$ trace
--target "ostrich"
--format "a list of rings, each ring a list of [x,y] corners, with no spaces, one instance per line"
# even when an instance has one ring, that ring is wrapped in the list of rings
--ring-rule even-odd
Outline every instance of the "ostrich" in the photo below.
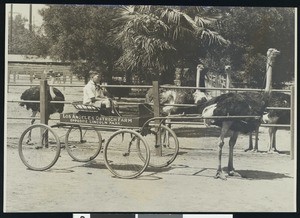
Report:
[[[194,93],[192,90],[176,89],[159,89],[159,96],[160,104],[170,104],[162,107],[162,114],[168,116],[172,114],[192,114],[197,112],[197,106],[189,107],[182,107],[174,106],[174,104],[195,104],[200,105],[211,97],[203,91],[197,90]],[[205,76],[207,72],[203,65],[199,64],[197,67],[196,86],[198,89],[199,85],[203,87],[205,86]],[[154,89],[150,88],[147,93],[145,102],[148,103],[153,102],[153,90]],[[169,136],[167,131],[166,133],[164,146],[169,146]],[[171,123],[167,125],[171,128]],[[201,72],[205,72],[202,75]]]
[[[34,101],[39,101],[40,99],[40,88],[39,86],[35,86],[28,89],[23,92],[21,96],[21,100]],[[24,107],[28,110],[32,109],[31,110],[32,112],[31,118],[32,116],[31,125],[34,124],[36,115],[40,110],[40,103],[22,102],[21,101],[20,106]],[[64,101],[65,99],[63,94],[58,89],[53,87],[54,86],[50,86],[48,94],[48,97],[49,101]],[[48,115],[53,114],[57,112],[62,114],[64,107],[64,103],[50,104],[52,103],[48,102]],[[52,77],[51,78],[50,84],[53,84],[55,79],[56,78]],[[27,143],[31,142],[31,137],[29,133]]]
[[[191,104],[195,103],[200,105],[204,102],[212,98],[204,91],[206,90],[196,90],[194,93],[192,90],[176,89],[161,89],[160,88],[159,93],[160,104]],[[162,106],[162,112],[163,114],[168,115],[176,113],[186,113],[186,114],[195,112],[196,107],[181,107],[170,105],[166,106]],[[205,87],[205,76],[207,72],[208,71],[204,68],[203,64],[199,64],[197,67],[196,86],[197,88],[201,86],[201,87]],[[147,91],[145,103],[146,102],[147,103],[153,102],[153,89],[151,88]]]
[[[269,110],[268,113],[263,116],[263,120],[261,120],[265,123],[274,124],[289,124],[290,120],[290,111],[288,110]],[[272,92],[270,95],[269,103],[268,107],[290,107],[290,96],[284,93]],[[276,132],[278,128],[279,127],[269,127],[269,139],[270,137],[268,152],[279,152],[276,148]],[[253,147],[253,142],[252,138],[253,132],[249,132],[249,143],[248,148],[244,150],[246,151],[250,151],[257,152],[258,150],[258,133],[259,125],[255,131],[254,130],[255,138],[255,144]],[[227,65],[226,67],[225,65],[226,81],[226,88],[229,88],[231,85],[231,66]]]
[[[263,123],[274,124],[289,124],[290,122],[290,110],[267,110],[267,113],[263,115],[262,119]],[[276,92],[272,92],[270,96],[270,98],[268,106],[271,107],[290,107],[290,95],[282,93]],[[269,141],[268,152],[271,153],[275,152],[279,152],[276,147],[276,133],[278,129],[278,127],[269,127]],[[257,139],[254,147],[253,148],[252,137],[250,137],[249,142],[249,146],[246,150],[258,151],[258,146]]]
[[[280,53],[277,49],[270,48],[267,53],[267,68],[266,76],[267,74],[266,88],[264,93],[260,92],[226,93],[216,97],[204,103],[204,105],[198,110],[202,112],[202,116],[205,120],[206,125],[214,124],[221,127],[221,132],[218,144],[218,166],[215,178],[226,179],[221,166],[222,149],[224,144],[224,139],[226,134],[230,129],[232,132],[229,141],[229,150],[228,173],[229,176],[233,176],[235,173],[233,165],[233,149],[238,137],[239,132],[246,133],[254,131],[260,123],[260,120],[252,118],[246,118],[238,119],[234,118],[222,119],[212,119],[213,116],[257,116],[262,117],[266,107],[270,98],[270,89],[272,72],[272,68],[275,58]]]

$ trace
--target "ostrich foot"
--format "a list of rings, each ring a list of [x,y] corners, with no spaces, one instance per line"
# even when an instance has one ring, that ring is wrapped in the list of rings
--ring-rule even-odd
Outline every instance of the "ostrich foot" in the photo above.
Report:
[[[258,149],[256,148],[248,148],[243,151],[245,152],[249,152],[247,151],[254,152],[258,152]]]
[[[219,179],[226,180],[227,180],[227,178],[225,174],[221,171],[217,171],[216,175],[213,177],[216,179],[221,178]]]
[[[245,148],[244,152],[253,151],[253,149],[254,148],[250,147],[246,149]]]
[[[241,177],[242,176],[238,173],[233,169],[233,170],[228,171],[228,175],[231,176],[237,177]]]
[[[278,155],[279,151],[275,148],[271,148],[273,149],[269,149],[268,153],[273,154],[277,153]]]

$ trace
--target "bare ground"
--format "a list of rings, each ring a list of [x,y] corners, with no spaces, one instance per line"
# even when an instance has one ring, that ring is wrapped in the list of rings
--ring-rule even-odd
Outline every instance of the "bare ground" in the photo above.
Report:
[[[247,144],[247,137],[241,136],[238,140],[234,155],[235,167],[240,176],[230,177],[225,181],[213,178],[216,170],[217,160],[216,137],[208,137],[194,138],[180,137],[180,152],[175,161],[168,167],[158,169],[149,167],[139,178],[130,180],[114,178],[104,165],[102,153],[93,161],[86,163],[79,163],[71,160],[64,148],[57,163],[49,170],[42,172],[27,170],[19,158],[16,146],[8,146],[7,153],[6,190],[6,212],[13,212],[75,212],[79,211],[100,212],[148,212],[152,211],[159,212],[229,212],[233,211],[248,212],[255,212],[295,211],[295,190],[294,161],[290,159],[287,151],[281,146],[282,154],[269,154],[265,152],[265,147],[261,146],[261,152],[255,153],[249,152],[245,153],[242,146]],[[280,142],[285,145],[284,141],[289,139],[289,131],[279,131]],[[224,146],[223,162],[227,164],[228,152],[228,147]],[[267,132],[261,132],[260,144],[263,145],[268,141],[264,140]],[[10,138],[9,143],[14,144]]]

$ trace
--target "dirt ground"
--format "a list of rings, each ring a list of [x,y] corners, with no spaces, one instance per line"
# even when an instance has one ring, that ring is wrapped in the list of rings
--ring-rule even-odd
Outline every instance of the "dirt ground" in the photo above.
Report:
[[[267,128],[261,128],[259,138],[259,153],[243,152],[248,144],[248,136],[240,135],[237,142],[234,153],[234,164],[239,176],[230,177],[225,181],[218,179],[214,179],[217,163],[217,139],[219,132],[219,128],[212,128],[208,129],[191,126],[174,125],[173,127],[179,138],[180,148],[179,154],[175,161],[169,166],[164,168],[149,168],[139,177],[135,179],[117,179],[105,167],[102,153],[93,161],[86,163],[73,162],[64,148],[57,162],[51,169],[41,172],[28,170],[20,160],[17,147],[19,137],[29,124],[29,120],[7,120],[7,135],[4,186],[4,211],[9,212],[291,212],[296,210],[296,160],[291,160],[289,153],[290,147],[290,132],[286,130],[279,130],[277,134],[277,143],[280,154],[267,154],[268,137]],[[7,117],[28,116],[29,112],[13,103],[7,105]],[[10,90],[9,99],[17,100],[24,86]],[[228,159],[228,137],[223,150],[223,165],[225,172]],[[74,99],[66,87],[66,99]],[[67,106],[66,112],[72,110],[71,106]],[[81,89],[72,93],[77,96]],[[104,138],[108,138],[108,133],[103,133]]]
[[[7,212],[76,212],[80,211],[99,212],[136,212],[222,212],[269,212],[282,211],[287,212],[295,210],[295,162],[291,160],[286,147],[289,137],[289,131],[278,131],[280,148],[283,154],[269,154],[265,152],[267,140],[267,135],[265,131],[260,134],[261,153],[243,152],[243,145],[247,144],[247,136],[241,136],[238,140],[234,155],[235,167],[240,176],[231,177],[224,181],[214,178],[217,162],[216,137],[179,137],[180,151],[175,161],[168,167],[158,169],[150,168],[137,179],[122,179],[114,178],[110,172],[105,167],[102,153],[93,161],[86,163],[74,162],[63,148],[59,161],[49,170],[42,172],[27,170],[20,160],[16,146],[9,146],[15,143],[10,138],[7,150],[7,162],[5,196],[6,203],[5,207]],[[228,154],[228,146],[224,146],[223,166],[226,166]],[[194,127],[189,131],[195,131]]]

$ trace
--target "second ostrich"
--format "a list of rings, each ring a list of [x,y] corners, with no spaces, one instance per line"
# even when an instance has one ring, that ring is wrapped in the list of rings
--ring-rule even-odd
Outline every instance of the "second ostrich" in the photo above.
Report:
[[[271,110],[267,110],[267,114],[263,115],[263,120],[262,118],[263,123],[272,124],[290,124],[290,110],[277,110],[273,109]],[[289,108],[290,106],[290,100],[291,96],[287,94],[283,93],[276,92],[272,92],[270,96],[270,98],[268,106],[271,107],[280,107]],[[269,127],[269,139],[268,152],[279,152],[276,147],[276,133],[278,129],[278,127]],[[246,150],[258,151],[258,146],[257,139],[254,146],[253,148],[253,146],[252,137],[250,136],[249,142],[249,146]]]
[[[170,104],[162,107],[162,112],[164,115],[168,115],[176,113],[182,113],[187,114],[192,113],[196,113],[196,107],[182,107],[174,106],[174,104],[193,104],[195,103],[199,105],[212,98],[203,90],[202,91],[198,90],[194,91],[190,90],[182,89],[165,89],[160,89],[159,96],[160,104]],[[196,87],[198,88],[200,83],[201,88],[205,86],[205,80],[206,70],[202,64],[197,65],[197,70]],[[147,91],[146,98],[147,103],[153,102],[153,89],[151,88]]]
[[[281,53],[277,50],[272,48],[267,51],[267,79],[265,92],[261,93],[257,92],[231,93],[226,93],[212,99],[205,103],[203,107],[199,109],[204,119],[209,118],[204,122],[208,125],[213,124],[221,127],[221,132],[218,144],[218,166],[215,178],[227,179],[223,172],[221,164],[222,150],[226,133],[230,130],[233,130],[229,140],[229,148],[228,175],[232,176],[235,174],[233,164],[233,151],[239,132],[246,133],[254,131],[260,125],[260,119],[250,118],[245,118],[239,119],[235,118],[213,119],[214,116],[255,116],[262,117],[266,107],[270,98],[270,87],[271,83],[272,67],[276,56]]]
[[[58,113],[62,113],[64,109],[64,103],[57,103],[53,104],[49,102],[52,101],[63,101],[66,99],[65,98],[61,91],[56,88],[52,86],[50,86],[48,94],[48,99],[49,101],[47,106],[48,108],[48,115],[50,116],[51,114]],[[23,92],[21,96],[21,100],[32,101],[39,101],[40,99],[40,86],[36,86],[28,89]],[[21,101],[20,106],[26,107],[27,110],[31,110],[32,111],[32,115],[31,126],[35,121],[35,117],[38,112],[40,112],[40,105],[39,103],[27,102],[22,102]],[[53,76],[50,83],[53,84],[54,82],[54,78]],[[29,137],[27,141],[27,143],[31,140],[29,134]]]

